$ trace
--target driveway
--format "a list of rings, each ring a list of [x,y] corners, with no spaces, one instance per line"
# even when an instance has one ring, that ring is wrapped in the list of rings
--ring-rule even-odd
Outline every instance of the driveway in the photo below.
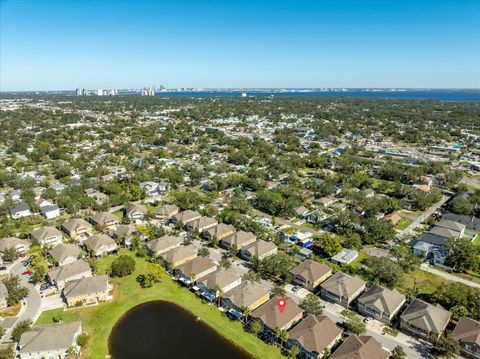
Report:
[[[22,262],[17,262],[11,269],[11,273],[20,277],[20,281],[22,286],[28,288],[29,292],[28,296],[22,301],[22,308],[19,316],[17,322],[20,321],[29,319],[35,322],[38,318],[41,313],[41,297],[36,287],[28,282],[28,277],[21,274],[27,270],[27,269]]]

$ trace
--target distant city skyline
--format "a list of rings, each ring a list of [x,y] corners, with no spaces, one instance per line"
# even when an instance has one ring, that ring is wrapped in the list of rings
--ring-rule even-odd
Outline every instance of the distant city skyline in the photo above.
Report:
[[[0,91],[26,91],[92,89],[122,89],[164,85],[168,88],[468,88],[480,88],[480,0],[426,0],[356,1],[352,0],[226,1],[215,0],[201,1],[96,1],[0,0]]]

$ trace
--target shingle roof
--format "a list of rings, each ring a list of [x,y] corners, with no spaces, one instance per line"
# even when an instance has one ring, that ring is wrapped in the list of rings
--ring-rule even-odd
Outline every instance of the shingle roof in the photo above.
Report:
[[[444,330],[450,319],[451,313],[440,306],[439,305],[435,306],[417,299],[415,299],[401,315],[401,319],[411,325],[429,332],[433,332],[439,334]]]
[[[181,246],[177,248],[170,250],[160,256],[168,263],[173,263],[177,262],[181,260],[197,254],[197,250],[196,252],[194,245],[189,245],[185,246]]]
[[[158,253],[160,253],[172,247],[173,246],[178,246],[182,243],[182,239],[178,237],[169,235],[167,235],[160,238],[151,241],[146,244],[149,249],[153,252]]]
[[[48,271],[48,276],[53,280],[57,282],[60,281],[64,281],[67,279],[79,274],[91,271],[91,269],[88,263],[82,260],[77,260],[77,261],[54,268]]]
[[[283,329],[293,320],[303,312],[291,298],[285,297],[286,304],[284,307],[284,311],[280,312],[277,302],[278,298],[273,297],[263,305],[256,309],[251,313],[251,317],[261,319],[265,325],[272,329],[278,328]]]
[[[99,249],[103,246],[116,246],[116,242],[112,238],[105,234],[101,234],[97,235],[91,236],[86,240],[85,239],[84,244],[87,245],[94,250],[98,250]]]
[[[30,242],[26,240],[20,239],[16,237],[6,237],[8,238],[4,238],[0,239],[0,251],[2,252],[9,248],[14,248],[18,245],[23,245],[30,246]]]
[[[244,248],[244,250],[250,252],[253,256],[258,257],[260,257],[267,253],[268,253],[277,248],[277,247],[273,242],[269,242],[262,240],[257,240],[256,242],[251,244]]]
[[[81,253],[81,248],[74,244],[67,244],[61,243],[56,246],[50,251],[50,255],[56,260],[56,262],[62,263],[65,259],[69,257],[73,257],[77,258]]]
[[[358,301],[367,305],[373,306],[378,309],[385,313],[391,314],[395,312],[398,308],[405,300],[405,296],[401,294],[395,289],[392,290],[382,287],[377,284],[373,284],[359,299]]]
[[[387,350],[383,349],[379,342],[370,336],[358,336],[353,334],[349,336],[347,340],[343,343],[337,349],[330,357],[330,359],[386,359],[390,357],[390,354]]]
[[[108,275],[101,275],[99,276],[91,277],[74,280],[66,283],[65,287],[63,291],[65,297],[73,297],[106,291],[108,290]]]
[[[201,257],[195,257],[195,258],[176,267],[176,270],[180,270],[186,275],[194,274],[197,275],[217,266],[211,258],[199,256]]]
[[[326,316],[317,316],[310,314],[289,331],[289,338],[298,341],[304,348],[310,352],[315,352],[321,354],[325,348],[331,344],[342,332],[342,330],[336,326],[334,322]]]
[[[247,281],[248,282],[243,282],[238,286],[223,295],[223,298],[228,299],[236,306],[239,308],[246,307],[250,306],[270,292],[262,285],[256,282],[252,283]]]
[[[251,232],[239,231],[229,236],[222,239],[222,241],[238,248],[242,247],[245,243],[247,243],[252,240],[256,240],[256,236]]]
[[[99,225],[103,225],[107,222],[113,221],[114,222],[118,223],[119,221],[118,217],[112,213],[108,212],[98,212],[91,216],[91,220],[97,224]]]
[[[311,283],[312,283],[323,277],[332,271],[330,267],[324,263],[319,263],[309,259],[300,263],[295,267],[290,270],[290,273],[295,276],[300,276]]]
[[[92,227],[88,222],[81,218],[77,218],[79,219],[72,219],[65,221],[61,226],[69,232],[77,231],[80,228],[85,228],[83,227],[92,228]]]
[[[32,238],[38,241],[44,240],[45,238],[52,237],[62,236],[62,233],[56,228],[52,226],[45,226],[32,230],[30,234],[31,234]]]
[[[224,269],[222,268],[210,274],[209,274],[200,281],[209,289],[215,290],[217,284],[220,288],[224,288],[229,285],[239,280],[241,277],[238,272],[231,268],[229,269]]]
[[[60,349],[68,349],[73,344],[75,344],[75,335],[81,328],[81,321],[67,323],[46,325],[33,327],[31,330],[23,334],[22,335],[19,342],[20,353],[39,352]]]
[[[474,344],[480,347],[480,322],[468,317],[461,317],[452,334],[452,338],[464,344],[468,344],[472,345]]]
[[[363,286],[366,285],[364,281],[357,277],[353,277],[341,272],[337,272],[321,284],[321,288],[323,288],[330,292],[340,296],[347,297],[351,297],[355,293]]]

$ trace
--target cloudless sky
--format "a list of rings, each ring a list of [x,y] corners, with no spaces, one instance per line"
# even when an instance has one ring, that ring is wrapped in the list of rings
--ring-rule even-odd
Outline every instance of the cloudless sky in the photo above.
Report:
[[[67,90],[77,88],[124,88],[160,85],[170,87],[371,87],[480,88],[480,0],[310,0],[255,1],[251,0],[129,1],[123,0],[0,0],[0,90]]]

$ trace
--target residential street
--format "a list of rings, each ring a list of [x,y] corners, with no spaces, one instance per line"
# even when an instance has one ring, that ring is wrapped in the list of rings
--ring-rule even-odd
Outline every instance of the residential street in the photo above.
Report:
[[[400,238],[404,238],[413,233],[416,228],[419,227],[422,222],[430,216],[436,211],[445,203],[450,199],[450,197],[445,195],[443,195],[441,200],[429,208],[421,215],[417,217],[412,217],[413,222],[405,229],[398,234],[399,239]]]
[[[275,217],[275,220],[278,225],[283,225],[285,224],[296,228],[302,231],[310,233],[321,236],[324,232],[320,230],[314,230],[306,226],[294,223],[281,217]],[[272,216],[258,210],[254,209],[253,211],[255,215],[260,217],[267,218],[271,218]]]
[[[480,290],[480,284],[460,277],[434,268],[425,263],[423,263],[420,267],[421,270],[437,275],[445,279],[450,281],[459,282],[472,287],[479,288]]]
[[[21,274],[28,269],[20,261],[11,268],[11,273],[20,276],[21,284],[29,289],[29,294],[22,303],[22,310],[20,311],[20,315],[17,321],[29,319],[35,322],[41,312],[41,297],[36,287],[28,282],[28,277]]]

